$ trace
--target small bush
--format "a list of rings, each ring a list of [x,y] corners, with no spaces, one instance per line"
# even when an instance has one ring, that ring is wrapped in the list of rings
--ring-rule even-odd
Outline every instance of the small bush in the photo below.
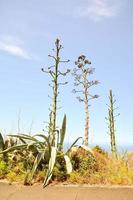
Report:
[[[68,181],[68,182],[76,184],[74,183],[80,183],[80,176],[78,172],[74,171],[70,174]]]
[[[5,177],[6,173],[8,172],[8,168],[7,165],[4,161],[0,161],[0,179]]]
[[[91,173],[95,171],[97,171],[97,162],[95,158],[90,152],[83,149],[84,148],[79,148],[78,150],[71,155],[72,165],[73,165],[73,169],[78,172],[83,174],[87,172],[86,171]]]

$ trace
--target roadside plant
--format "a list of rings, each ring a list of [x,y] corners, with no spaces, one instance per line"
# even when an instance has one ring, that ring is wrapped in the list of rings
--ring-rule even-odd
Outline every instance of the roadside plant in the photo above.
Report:
[[[0,179],[3,178],[5,178],[5,174],[6,174],[8,170],[6,162],[5,162],[2,160],[0,160]]]
[[[63,120],[62,125],[60,131],[56,130],[56,134],[54,138],[55,138],[54,146],[51,146],[51,153],[50,157],[49,162],[47,173],[45,177],[45,178],[44,182],[43,187],[46,187],[51,179],[53,174],[54,168],[55,167],[57,167],[56,164],[58,161],[59,160],[63,158],[66,166],[66,174],[70,174],[72,171],[72,166],[71,161],[69,157],[69,153],[74,145],[76,144],[81,137],[78,137],[70,147],[67,151],[64,151],[64,142],[66,131],[66,116],[65,114]],[[59,162],[58,164],[60,164]]]
[[[22,153],[23,152],[27,153],[31,152],[34,157],[34,161],[31,168],[30,166],[28,170],[27,168],[27,174],[25,174],[25,181],[24,179],[25,184],[31,184],[35,174],[38,169],[47,171],[45,176],[44,179],[43,187],[46,187],[49,183],[52,178],[53,172],[56,162],[57,161],[58,161],[60,157],[64,157],[64,162],[66,166],[66,174],[70,174],[72,171],[72,165],[70,159],[68,155],[71,149],[81,137],[77,138],[75,142],[72,144],[68,150],[64,152],[64,147],[63,147],[66,130],[66,117],[65,115],[62,123],[62,127],[60,131],[57,130],[53,133],[55,138],[54,145],[51,145],[50,135],[46,136],[43,134],[37,134],[33,136],[25,134],[15,135],[10,135],[10,137],[16,138],[19,140],[19,144],[16,145],[11,147],[1,152],[1,154],[5,153],[8,154],[13,155],[17,152],[18,155]]]
[[[96,163],[97,165],[95,157],[94,156],[91,151],[84,149],[82,146],[78,148],[77,151],[72,153],[71,157],[74,171],[76,171],[82,174],[84,174],[87,172],[85,171],[90,171],[91,174],[92,171],[96,171],[97,166],[96,167]]]
[[[88,146],[89,142],[90,127],[89,124],[89,103],[90,101],[99,97],[98,95],[92,95],[90,91],[91,87],[95,86],[99,84],[99,81],[95,80],[89,80],[91,74],[92,75],[94,73],[95,69],[91,67],[90,68],[91,62],[85,57],[87,56],[81,55],[81,57],[80,55],[75,63],[75,67],[72,74],[74,77],[74,86],[73,93],[77,93],[80,94],[77,98],[79,101],[84,103],[85,113],[85,122],[84,139],[84,145]]]
[[[116,117],[120,115],[121,114],[115,114],[115,110],[119,108],[115,107],[116,99],[115,101],[114,96],[111,89],[109,92],[109,98],[108,113],[108,117],[106,117],[106,118],[108,125],[108,132],[110,136],[110,142],[112,155],[114,158],[118,158],[117,149],[116,140],[116,136],[115,121]]]
[[[63,46],[61,44],[59,39],[57,38],[55,42],[55,49],[52,50],[56,53],[53,55],[48,55],[49,57],[53,59],[54,63],[53,65],[47,68],[47,70],[46,71],[43,67],[41,70],[46,73],[50,75],[51,79],[51,83],[49,85],[52,89],[52,97],[49,97],[53,100],[52,101],[50,109],[50,119],[49,132],[51,139],[51,145],[54,145],[55,140],[54,135],[56,134],[52,134],[56,131],[57,127],[56,123],[57,119],[58,100],[59,90],[59,86],[64,85],[65,85],[69,82],[60,82],[60,77],[65,77],[70,71],[71,70],[67,69],[64,71],[61,70],[61,67],[63,67],[59,65],[67,63],[70,61],[68,60],[61,60],[60,56],[60,52],[63,48]]]

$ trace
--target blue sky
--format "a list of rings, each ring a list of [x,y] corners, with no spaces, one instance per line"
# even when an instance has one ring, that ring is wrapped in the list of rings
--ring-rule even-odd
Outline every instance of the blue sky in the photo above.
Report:
[[[107,127],[105,119],[107,113],[108,93],[111,88],[115,95],[121,116],[117,118],[117,138],[118,144],[128,144],[132,145],[133,137],[133,95],[132,91],[133,85],[133,61],[132,57],[133,47],[133,12],[132,14],[133,2],[130,0],[68,0],[51,0],[47,1],[39,0],[30,0],[26,1],[22,0],[0,0],[0,78],[1,82],[0,87],[0,128],[3,133],[12,133],[17,131],[18,114],[20,111],[20,129],[24,132],[29,132],[31,126],[32,133],[41,132],[44,127],[44,121],[48,121],[48,108],[50,103],[48,96],[51,92],[48,84],[51,79],[41,72],[40,68],[51,65],[51,60],[47,56],[51,51],[54,46],[54,41],[58,36],[61,40],[64,47],[61,57],[72,60],[67,66],[72,70],[74,66],[74,62],[80,54],[84,54],[92,61],[92,65],[96,68],[95,74],[91,77],[98,79],[100,83],[92,92],[99,94],[100,98],[92,102],[90,110],[90,143],[109,143],[109,136],[107,133]],[[78,136],[82,136],[84,131],[84,108],[82,104],[77,101],[71,91],[73,87],[73,80],[71,76],[68,77],[69,84],[61,89],[60,102],[61,109],[58,114],[58,124],[59,126],[65,112],[67,115],[67,140],[70,141]]]

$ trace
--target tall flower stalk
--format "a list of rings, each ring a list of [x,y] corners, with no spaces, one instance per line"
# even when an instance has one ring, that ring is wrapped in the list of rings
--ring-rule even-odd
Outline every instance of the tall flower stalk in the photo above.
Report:
[[[115,115],[115,111],[117,108],[115,107],[116,99],[115,101],[114,96],[111,89],[109,92],[109,98],[108,113],[108,117],[106,118],[108,123],[108,128],[109,132],[108,130],[110,137],[110,142],[112,155],[115,159],[116,158],[118,157],[117,152],[116,137],[115,121],[115,118],[121,114],[119,114]]]
[[[88,146],[89,142],[90,127],[89,126],[89,103],[90,101],[99,97],[98,95],[93,95],[90,93],[90,89],[91,87],[96,85],[100,83],[96,80],[89,80],[91,74],[93,74],[95,69],[91,67],[88,67],[92,64],[91,63],[84,55],[80,55],[75,63],[76,67],[74,69],[72,74],[74,77],[74,86],[73,93],[78,93],[81,95],[76,97],[79,101],[84,103],[85,113],[85,123],[84,140],[84,145]]]
[[[56,39],[55,44],[55,49],[52,50],[56,53],[54,55],[50,55],[48,56],[54,60],[54,65],[48,67],[47,71],[43,68],[42,67],[42,71],[50,75],[51,77],[51,81],[52,83],[48,85],[52,88],[52,92],[53,94],[51,98],[52,100],[52,102],[50,110],[50,121],[49,134],[51,137],[51,145],[53,144],[55,140],[54,133],[56,131],[57,125],[56,126],[57,120],[57,111],[58,107],[57,102],[58,104],[59,87],[61,85],[65,85],[68,83],[66,82],[59,82],[60,75],[64,77],[71,71],[68,69],[64,71],[61,71],[60,68],[60,64],[67,63],[70,61],[68,60],[61,60],[60,56],[60,52],[63,47],[62,46],[59,39]]]

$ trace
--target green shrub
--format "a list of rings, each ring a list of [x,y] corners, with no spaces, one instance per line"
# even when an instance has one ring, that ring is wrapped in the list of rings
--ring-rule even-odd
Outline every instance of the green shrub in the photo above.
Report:
[[[0,178],[4,178],[7,172],[8,172],[8,168],[6,163],[4,161],[0,161]]]
[[[97,162],[94,156],[90,152],[85,150],[81,148],[78,149],[78,150],[71,155],[72,165],[73,163],[73,168],[75,171],[79,171],[78,172],[83,174],[87,172],[85,171],[91,172],[89,173],[97,171]]]
[[[7,175],[6,177],[8,181],[9,179],[9,182],[18,182],[23,183],[25,179],[26,174],[25,173],[21,173],[17,174],[13,171],[10,171]]]
[[[74,183],[72,184],[76,183],[80,183],[80,176],[78,172],[74,171],[70,174],[70,175],[68,179],[69,184],[70,183]]]
[[[8,173],[6,177],[10,182],[12,182],[16,181],[16,177],[17,179],[16,174],[16,173],[12,171]]]

